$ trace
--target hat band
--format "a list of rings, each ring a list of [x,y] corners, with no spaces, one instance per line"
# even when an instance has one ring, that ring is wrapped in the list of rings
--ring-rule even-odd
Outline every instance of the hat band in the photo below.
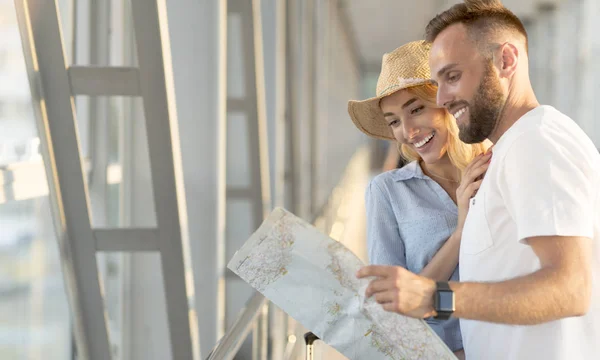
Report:
[[[402,78],[398,78],[398,82],[397,84],[393,84],[387,87],[377,95],[378,97],[385,96],[388,91],[395,88],[405,88],[430,81],[429,79],[417,78],[408,78],[406,79]]]

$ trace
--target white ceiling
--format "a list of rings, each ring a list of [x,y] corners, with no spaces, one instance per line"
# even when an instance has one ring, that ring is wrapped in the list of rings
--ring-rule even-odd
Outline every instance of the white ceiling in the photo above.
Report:
[[[390,51],[407,42],[423,38],[425,26],[432,17],[452,5],[462,1],[456,0],[340,0],[340,4],[344,10],[364,66],[368,68],[379,68],[383,53]],[[502,3],[522,18],[531,17],[535,12],[536,7],[541,3],[545,4],[558,2],[558,0],[504,0]]]

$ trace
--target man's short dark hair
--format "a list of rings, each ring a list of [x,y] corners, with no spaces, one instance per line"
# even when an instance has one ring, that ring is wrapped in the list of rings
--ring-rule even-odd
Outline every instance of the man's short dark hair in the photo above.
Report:
[[[479,46],[489,42],[492,36],[503,31],[511,31],[525,37],[525,46],[526,52],[528,47],[527,32],[521,20],[512,12],[502,5],[499,0],[464,0],[464,2],[455,5],[438,15],[430,21],[426,28],[426,41],[433,42],[442,31],[452,25],[460,23],[465,25],[467,29],[469,37]]]

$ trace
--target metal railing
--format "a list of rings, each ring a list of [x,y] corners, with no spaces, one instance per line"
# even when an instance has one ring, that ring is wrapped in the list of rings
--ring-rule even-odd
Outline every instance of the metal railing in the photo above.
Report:
[[[257,319],[267,306],[267,299],[256,290],[253,295],[239,314],[238,317],[229,330],[216,345],[208,356],[206,360],[215,360],[232,359],[242,345],[250,331],[256,326]]]

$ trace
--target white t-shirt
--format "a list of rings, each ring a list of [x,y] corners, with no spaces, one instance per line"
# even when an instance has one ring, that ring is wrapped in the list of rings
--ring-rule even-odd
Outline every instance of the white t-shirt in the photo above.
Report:
[[[529,274],[540,269],[540,262],[525,239],[536,236],[583,236],[593,239],[593,295],[591,308],[585,316],[560,320],[534,326],[520,326],[504,325],[461,319],[461,328],[467,359],[474,360],[502,359],[519,360],[541,359],[545,360],[600,359],[600,155],[591,140],[571,119],[550,106],[541,106],[525,114],[494,145],[492,161],[477,195],[473,198],[463,232],[460,251],[460,281],[497,282]]]

